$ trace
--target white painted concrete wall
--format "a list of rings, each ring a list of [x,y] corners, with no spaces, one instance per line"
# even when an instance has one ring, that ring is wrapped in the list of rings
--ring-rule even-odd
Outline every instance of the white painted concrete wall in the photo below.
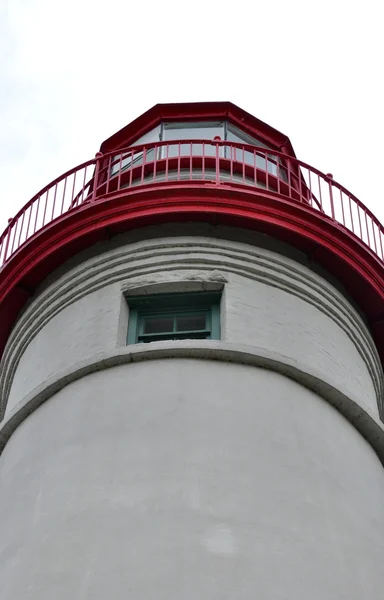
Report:
[[[81,600],[86,599],[207,600],[229,598],[240,600],[377,600],[383,596],[384,510],[384,470],[373,450],[348,421],[316,394],[279,374],[254,367],[206,360],[164,359],[126,365],[95,373],[70,384],[31,414],[13,433],[0,459],[0,562],[1,600]]]
[[[377,416],[379,399],[382,394],[382,371],[372,339],[361,317],[346,299],[331,284],[308,268],[275,252],[241,243],[200,237],[171,238],[167,237],[128,244],[93,256],[52,282],[32,303],[19,322],[9,341],[4,357],[0,384],[10,413],[29,394],[53,376],[103,352],[125,345],[128,313],[123,301],[123,292],[167,291],[172,284],[181,292],[199,284],[202,288],[217,282],[225,283],[222,311],[222,338],[229,343],[250,345],[255,353],[260,349],[285,355],[301,369],[315,371],[328,383]]]

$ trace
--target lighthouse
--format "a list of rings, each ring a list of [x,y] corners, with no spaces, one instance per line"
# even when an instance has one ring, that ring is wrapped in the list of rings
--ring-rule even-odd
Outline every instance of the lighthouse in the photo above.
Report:
[[[297,158],[289,138],[230,102],[158,104],[103,142],[95,157],[63,174],[37,193],[9,222],[0,239],[0,600],[316,600],[377,600],[383,596],[384,514],[384,437],[383,414],[384,306],[384,228],[371,211],[329,173],[324,173]]]

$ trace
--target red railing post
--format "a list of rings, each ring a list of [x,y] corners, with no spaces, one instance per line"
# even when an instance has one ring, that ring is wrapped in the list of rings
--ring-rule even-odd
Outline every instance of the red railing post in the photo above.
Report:
[[[220,176],[219,159],[219,145],[220,144],[216,143],[216,184],[219,184],[220,182]]]
[[[333,176],[331,173],[327,173],[326,176],[328,178],[329,190],[330,197],[331,215],[332,219],[335,220],[335,214],[333,196]]]
[[[5,263],[7,259],[7,255],[9,246],[12,228],[14,220],[13,218],[9,219],[8,220],[8,230],[6,238],[4,253],[3,258],[3,263]]]
[[[95,166],[94,182],[93,186],[92,197],[91,202],[95,201],[97,196],[97,192],[98,182],[100,170],[100,162],[103,155],[101,152],[97,152],[95,156],[96,159]],[[109,178],[109,173],[107,173],[107,177]]]

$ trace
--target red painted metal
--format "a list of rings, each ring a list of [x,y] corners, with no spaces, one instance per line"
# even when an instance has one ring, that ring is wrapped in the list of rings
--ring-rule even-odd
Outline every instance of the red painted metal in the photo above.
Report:
[[[209,181],[219,185],[241,186],[254,189],[262,188],[270,192],[276,192],[283,198],[308,205],[356,235],[383,261],[384,227],[367,207],[331,177],[300,161],[283,153],[225,141],[185,140],[168,142],[156,142],[127,149],[117,154],[102,155],[98,153],[95,158],[69,171],[44,188],[24,206],[10,222],[0,238],[0,268],[10,260],[15,252],[34,235],[53,221],[89,202],[105,200],[122,190],[163,182],[200,181]],[[346,210],[343,195],[349,199],[349,214],[345,214]],[[94,175],[87,181],[86,176],[91,167]],[[32,214],[34,218],[34,228],[30,229]]]
[[[384,363],[384,302],[384,228],[368,208],[330,176],[283,152],[225,141],[184,140],[169,142],[157,142],[105,154],[98,153],[95,158],[72,169],[48,185],[29,201],[10,222],[0,238],[0,355],[19,311],[42,280],[55,268],[70,256],[103,238],[134,227],[171,221],[200,220],[255,229],[280,238],[298,247],[337,277],[365,312]]]

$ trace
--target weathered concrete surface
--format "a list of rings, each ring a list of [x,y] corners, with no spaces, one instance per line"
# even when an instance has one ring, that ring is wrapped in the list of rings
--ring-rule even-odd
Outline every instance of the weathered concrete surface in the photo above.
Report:
[[[123,293],[135,290],[163,291],[172,286],[184,291],[198,284],[203,288],[211,283],[225,282],[222,306],[222,338],[230,343],[246,344],[284,355],[297,362],[299,368],[321,371],[325,380],[339,389],[341,393],[355,397],[361,406],[378,415],[378,404],[382,399],[382,371],[372,339],[361,317],[344,296],[327,281],[304,265],[270,250],[236,242],[194,237],[140,241],[107,251],[77,265],[60,277],[53,280],[32,303],[20,320],[8,344],[3,362],[1,385],[4,403],[8,399],[8,411],[55,373],[75,366],[81,361],[124,344],[128,321],[128,312],[122,301]]]
[[[220,600],[224,598],[276,600],[378,600],[383,594],[384,510],[384,471],[375,453],[349,422],[316,394],[277,373],[254,367],[191,359],[164,359],[125,365],[89,375],[67,386],[36,410],[15,430],[0,459],[0,562],[1,600],[135,599],[158,600]]]
[[[79,361],[76,365],[57,372],[22,399],[11,411],[7,411],[6,418],[0,423],[0,454],[19,424],[41,405],[68,385],[92,373],[135,362],[175,358],[211,360],[246,365],[268,369],[288,377],[321,397],[335,408],[355,427],[374,449],[384,466],[384,425],[375,412],[360,406],[358,397],[344,394],[332,385],[330,381],[325,381],[321,370],[305,369],[294,360],[275,351],[269,351],[261,347],[236,343],[230,343],[220,340],[180,340],[178,341],[165,341],[148,344],[144,343],[118,347],[95,355],[90,359]]]
[[[242,600],[376,600],[383,595],[382,559],[384,548],[384,472],[377,455],[384,457],[383,427],[377,410],[383,396],[383,373],[372,338],[361,315],[338,286],[301,256],[269,238],[248,234],[192,235],[195,224],[188,235],[172,237],[168,227],[158,228],[144,240],[140,231],[89,250],[50,276],[19,319],[11,335],[1,365],[0,387],[2,410],[8,405],[0,433],[0,484],[0,600],[46,600],[127,600],[222,600],[227,597]],[[200,341],[167,342],[129,348],[124,345],[130,313],[123,294],[213,289],[224,287],[221,307],[222,341],[204,343]]]

